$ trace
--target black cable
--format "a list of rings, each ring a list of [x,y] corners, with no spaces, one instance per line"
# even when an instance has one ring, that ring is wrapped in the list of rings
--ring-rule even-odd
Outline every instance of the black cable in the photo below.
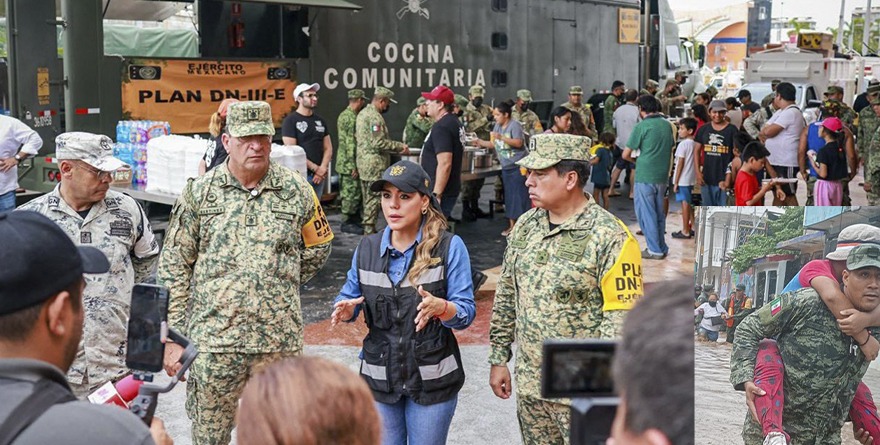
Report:
[[[112,0],[107,0],[107,2],[102,13],[102,20],[106,15],[106,13]]]

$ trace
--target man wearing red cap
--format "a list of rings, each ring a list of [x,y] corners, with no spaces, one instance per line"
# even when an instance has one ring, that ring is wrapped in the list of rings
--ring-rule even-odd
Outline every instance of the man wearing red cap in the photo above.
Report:
[[[464,149],[464,130],[457,118],[452,112],[454,105],[455,96],[451,89],[440,84],[430,92],[421,94],[427,101],[428,114],[435,122],[424,143],[421,159],[421,165],[428,174],[432,183],[432,191],[434,195],[440,202],[442,212],[447,219],[451,219],[451,213],[459,194],[461,187],[461,168]]]

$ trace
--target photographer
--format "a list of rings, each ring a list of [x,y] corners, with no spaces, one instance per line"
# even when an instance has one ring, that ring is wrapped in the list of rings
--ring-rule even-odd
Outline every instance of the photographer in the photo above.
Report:
[[[614,359],[613,370],[616,387],[621,399],[607,445],[694,445],[694,352],[689,325],[689,285],[686,280],[677,280],[656,287],[631,310],[625,319]]]
[[[83,334],[84,313],[83,308],[84,273],[106,273],[110,267],[107,258],[97,249],[90,247],[76,247],[63,230],[47,218],[35,212],[20,211],[0,215],[0,286],[0,416],[0,444],[155,444],[173,444],[160,419],[154,419],[150,430],[134,415],[117,407],[107,407],[76,400],[64,375],[73,362]]]

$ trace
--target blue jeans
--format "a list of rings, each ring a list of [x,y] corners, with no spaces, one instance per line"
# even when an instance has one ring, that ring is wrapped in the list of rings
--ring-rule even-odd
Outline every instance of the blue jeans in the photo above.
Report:
[[[16,198],[15,189],[6,193],[0,195],[0,212],[4,212],[12,210],[15,208]]]
[[[712,341],[717,341],[719,337],[719,332],[717,331],[713,331],[700,327],[698,331],[699,334],[707,336],[707,340]]]
[[[458,195],[453,196],[442,196],[440,204],[442,214],[447,217],[447,219],[451,217],[451,213],[454,207],[458,197]]]
[[[326,184],[330,177],[325,177],[323,181],[319,184],[314,184],[313,181],[314,174],[310,172],[307,177],[309,183],[314,190],[319,200],[322,196],[325,190]]]
[[[701,206],[726,206],[726,195],[724,192],[719,186],[706,185],[701,187]]]
[[[447,438],[448,432],[457,403],[457,393],[453,398],[447,401],[431,405],[420,405],[404,395],[397,403],[389,404],[376,402],[376,406],[382,421],[382,445],[445,445]]]
[[[667,184],[656,184],[636,183],[634,189],[634,201],[636,214],[639,224],[646,239],[649,254],[660,255],[667,254],[669,250],[665,241],[666,219],[664,208],[664,197],[667,188]]]

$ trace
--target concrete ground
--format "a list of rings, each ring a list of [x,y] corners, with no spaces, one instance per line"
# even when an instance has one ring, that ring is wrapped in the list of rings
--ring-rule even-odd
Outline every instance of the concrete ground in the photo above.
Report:
[[[460,344],[467,378],[461,393],[449,437],[449,444],[483,444],[514,445],[520,443],[514,398],[503,400],[496,398],[488,385],[488,330],[495,284],[507,242],[500,234],[508,224],[502,213],[492,219],[482,219],[473,223],[457,224],[456,231],[468,247],[473,268],[481,270],[489,275],[489,280],[478,295],[476,321],[467,329],[456,333]],[[331,328],[329,322],[332,300],[343,285],[353,252],[361,237],[340,232],[341,216],[332,205],[326,207],[329,219],[336,235],[331,256],[324,268],[302,290],[302,308],[306,323],[305,332],[306,354],[318,355],[336,360],[356,371],[359,365],[357,355],[366,330],[362,321]],[[676,277],[693,275],[694,259],[694,240],[678,240],[667,236],[671,254],[664,260],[645,260],[643,266],[643,280],[649,293],[653,284]],[[184,410],[185,388],[184,382],[169,394],[160,396],[157,415],[163,419],[177,445],[190,445],[190,422]],[[628,225],[634,235],[639,230],[633,209],[633,202],[627,198],[625,187],[622,197],[612,198],[610,210]],[[672,204],[668,219],[667,234],[681,229],[680,205]],[[482,190],[481,206],[485,211],[494,192],[491,177]],[[460,202],[453,212],[454,217],[460,215]],[[645,247],[644,238],[637,235],[641,248]]]

